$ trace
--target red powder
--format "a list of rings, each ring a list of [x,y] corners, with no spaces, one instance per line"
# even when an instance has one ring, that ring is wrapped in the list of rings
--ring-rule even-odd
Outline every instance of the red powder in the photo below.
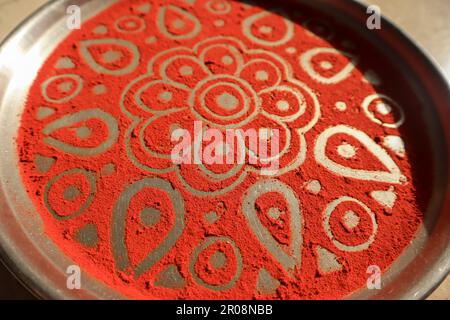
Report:
[[[360,40],[318,16],[296,7],[288,8],[289,15],[233,1],[212,0],[186,1],[122,1],[101,13],[70,34],[57,48],[42,67],[30,91],[17,140],[22,176],[28,192],[45,224],[46,235],[69,257],[84,270],[127,297],[158,299],[296,299],[341,298],[366,285],[368,267],[375,264],[385,271],[410,243],[421,223],[431,184],[424,168],[430,173],[430,161],[426,157],[426,135],[409,139],[421,123],[419,117],[401,108],[415,103],[410,91],[393,76],[393,67],[382,63],[376,50],[358,48]],[[280,129],[280,170],[271,176],[263,175],[261,163],[240,165],[174,164],[169,155],[175,145],[170,138],[174,129],[183,128],[194,134],[194,120],[201,120],[208,128]]]

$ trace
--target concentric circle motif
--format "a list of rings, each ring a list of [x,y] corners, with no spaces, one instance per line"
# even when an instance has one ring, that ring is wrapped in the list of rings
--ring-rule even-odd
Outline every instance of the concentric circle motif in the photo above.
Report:
[[[350,45],[349,37],[317,13],[288,8],[259,7],[236,1],[214,0],[180,1],[136,1],[120,1],[72,32],[47,59],[30,90],[17,139],[22,179],[50,237],[76,265],[125,296],[133,298],[295,299],[342,298],[366,284],[368,266],[376,265],[385,271],[411,241],[422,220],[421,213],[427,204],[426,192],[432,184],[425,133],[413,145],[407,137],[423,126],[419,114],[407,114],[402,107],[416,102],[401,97],[382,80],[393,76],[376,59]],[[278,138],[279,148],[274,154],[260,154],[260,145],[251,143],[245,133],[255,129],[261,141],[269,143]],[[213,150],[214,156],[231,156],[232,161],[219,163],[202,159],[204,152]],[[182,139],[187,147],[183,156],[193,161],[174,161],[173,154]],[[225,139],[229,130],[239,132],[234,141]],[[232,159],[239,151],[245,161]],[[267,164],[277,161],[277,167],[268,169]],[[211,150],[210,141],[217,140],[216,148]]]

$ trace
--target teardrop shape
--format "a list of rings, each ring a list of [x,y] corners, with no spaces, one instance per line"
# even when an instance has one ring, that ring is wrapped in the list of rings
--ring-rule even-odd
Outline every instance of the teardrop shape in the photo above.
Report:
[[[242,205],[242,210],[247,219],[250,228],[263,245],[280,264],[286,272],[292,276],[295,268],[299,268],[301,264],[301,254],[303,238],[303,219],[300,204],[293,190],[281,181],[273,179],[261,180],[252,185],[245,193]],[[287,203],[289,212],[285,213],[289,215],[289,220],[290,242],[286,250],[274,237],[266,227],[262,223],[255,206],[259,197],[270,192],[274,192],[282,195]]]
[[[160,178],[153,177],[140,180],[127,187],[122,194],[114,207],[113,212],[111,231],[112,250],[116,266],[119,270],[126,270],[127,268],[134,267],[134,276],[138,277],[152,267],[173,247],[185,228],[184,207],[184,202],[179,192],[173,188],[169,182]],[[173,215],[173,225],[161,242],[157,244],[155,248],[135,264],[130,261],[130,249],[127,245],[126,233],[125,232],[130,211],[134,213],[135,206],[145,206],[145,203],[141,203],[142,199],[149,201],[157,201],[153,197],[139,197],[140,193],[145,191],[145,189],[149,189],[150,194],[157,194],[166,196],[168,201],[164,201],[164,210]],[[150,220],[142,216],[142,210],[140,220],[147,226],[149,225],[145,222]],[[154,209],[146,212],[149,214],[156,214]],[[153,217],[151,221],[157,222]],[[142,245],[140,242],[135,245]],[[157,233],[161,233],[160,229]]]
[[[228,74],[233,75],[239,71],[242,67],[243,63],[243,59],[242,55],[234,44],[235,43],[216,43],[201,49],[200,53],[200,57],[203,64],[206,65],[213,74]]]
[[[68,101],[74,98],[80,93],[83,88],[83,79],[79,75],[73,74],[64,74],[60,75],[51,77],[44,82],[41,87],[42,94],[45,99],[50,102],[55,103],[63,103]]]
[[[277,46],[282,45],[291,40],[294,34],[294,24],[288,19],[283,17],[280,13],[276,14],[271,12],[264,11],[253,15],[252,15],[243,21],[242,26],[244,35],[253,42],[259,45],[268,46]]]
[[[100,109],[88,109],[64,116],[48,124],[42,131],[45,136],[42,140],[47,144],[66,153],[83,156],[92,156],[103,152],[110,148],[118,140],[119,130],[116,119],[111,114],[107,113]],[[77,124],[84,123],[90,120],[100,121],[107,129],[106,138],[103,137],[104,142],[97,144],[98,139],[88,139],[91,133],[89,127],[85,126],[78,127],[79,131],[76,132],[79,137],[88,140],[87,146],[77,146],[63,141],[50,135],[59,131],[60,130],[68,130]]]
[[[354,128],[344,125],[339,125],[337,126],[326,129],[317,139],[314,150],[316,161],[334,173],[346,177],[362,180],[368,180],[389,183],[394,183],[398,184],[406,182],[406,177],[403,176],[399,168],[386,151],[374,141],[365,133]],[[349,167],[331,160],[327,154],[327,148],[326,148],[329,138],[337,134],[346,134],[356,139],[365,147],[367,151],[374,155],[381,163],[385,167],[387,171],[368,170]],[[345,147],[339,152],[343,158],[351,157],[352,149]]]
[[[190,39],[198,35],[201,30],[201,24],[198,18],[191,13],[186,11],[183,9],[173,5],[169,5],[167,6],[162,6],[158,14],[158,18],[157,24],[160,31],[163,35],[170,39],[179,40],[183,40]]]
[[[383,94],[373,94],[366,97],[363,102],[362,107],[367,117],[372,121],[385,127],[390,128],[399,128],[405,121],[405,115],[403,110],[399,104],[391,98]]]
[[[224,236],[214,236],[212,237],[207,237],[200,245],[195,248],[190,261],[189,269],[195,281],[206,288],[217,291],[226,290],[232,288],[240,277],[243,268],[242,257],[239,249],[233,240]]]
[[[331,48],[315,48],[305,52],[300,58],[300,63],[309,76],[320,83],[327,84],[336,84],[346,79],[354,69],[358,61],[358,57],[349,53]]]
[[[137,33],[141,32],[145,30],[146,26],[144,19],[136,15],[126,15],[128,16],[123,16],[116,20],[115,25],[116,30],[123,33]]]
[[[129,41],[113,38],[105,38],[101,39],[85,40],[80,43],[80,51],[83,58],[88,65],[95,71],[99,73],[117,76],[128,74],[134,71],[138,65],[140,56],[139,51],[136,45]]]
[[[77,169],[79,168],[65,171],[58,175],[53,177],[47,184],[44,191],[44,202],[47,209],[57,220],[68,220],[84,212],[90,205],[94,199],[96,188],[96,177],[93,172],[83,169]]]
[[[168,112],[184,107],[189,94],[183,88],[161,81],[157,80],[146,83],[138,90],[134,96],[137,107],[152,114],[165,114]]]

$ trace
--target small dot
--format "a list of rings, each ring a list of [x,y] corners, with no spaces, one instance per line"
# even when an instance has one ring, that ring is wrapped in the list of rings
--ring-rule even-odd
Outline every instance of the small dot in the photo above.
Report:
[[[105,85],[100,84],[95,86],[94,85],[93,92],[96,95],[104,94],[106,91],[107,90]]]
[[[224,56],[223,56],[221,61],[223,61],[221,62],[225,65],[229,65],[233,64],[234,61],[232,57],[228,55]]]
[[[405,144],[402,138],[398,136],[389,135],[385,137],[384,138],[383,145],[393,151],[399,156],[403,157],[404,156],[406,151],[405,148]]]
[[[193,68],[190,66],[182,66],[179,71],[180,71],[181,76],[182,75],[187,76],[193,75]]]
[[[174,28],[179,29],[181,29],[185,27],[185,22],[183,20],[179,19],[175,19],[172,24]]]
[[[108,163],[110,164],[106,164],[101,170],[101,175],[104,176],[110,175],[114,173],[116,169],[116,166],[112,163]]]
[[[321,68],[327,70],[331,69],[334,66],[328,61],[322,61],[320,64]]]
[[[216,222],[218,218],[218,215],[216,211],[210,211],[205,214],[205,220],[210,224],[212,224]]]
[[[225,5],[222,3],[220,3],[216,5],[216,10],[219,10],[220,11],[225,9]]]
[[[137,26],[135,22],[131,21],[130,21],[126,23],[126,27],[131,28],[136,28],[136,26]]]
[[[113,50],[109,50],[102,55],[102,60],[106,63],[113,63],[120,59],[123,55],[120,51]]]
[[[384,116],[390,114],[392,110],[391,106],[382,102],[378,102],[380,103],[377,103],[376,108],[377,112]]]
[[[321,190],[322,187],[319,181],[317,180],[310,180],[306,185],[306,189],[310,192],[314,194],[318,194]]]
[[[64,189],[63,196],[64,199],[69,201],[73,201],[74,200],[80,195],[81,191],[75,186],[71,185]]]
[[[142,210],[140,214],[140,220],[143,225],[148,227],[149,226],[153,226],[157,224],[160,220],[161,216],[161,212],[157,209],[152,207],[147,207]]]
[[[286,47],[286,52],[289,54],[295,54],[297,52],[296,48],[292,47],[288,47],[287,49]]]
[[[76,129],[76,133],[77,137],[81,139],[85,139],[91,136],[92,132],[90,128],[86,126],[82,126]]]
[[[284,214],[285,213],[278,208],[273,207],[269,209],[268,212],[269,217],[270,217],[275,220],[278,220],[282,214]]]
[[[239,104],[239,100],[234,96],[226,92],[218,96],[216,101],[220,107],[224,109],[229,110],[235,109],[238,105]]]
[[[351,158],[355,156],[356,152],[355,148],[351,145],[346,143],[342,143],[344,144],[339,145],[337,149],[338,154],[343,157],[349,159],[347,158]]]
[[[210,261],[211,263],[214,268],[219,269],[223,268],[226,264],[227,262],[227,258],[224,253],[220,251],[217,251],[211,256]]]
[[[172,93],[168,91],[164,91],[160,93],[159,98],[161,101],[168,102],[172,99]]]
[[[154,36],[150,36],[152,37],[149,37],[144,41],[148,44],[152,44],[156,42],[157,40],[158,39]]]
[[[353,212],[353,211],[350,210],[346,212],[343,218],[344,223],[347,228],[352,229],[356,227],[359,223],[360,219],[358,215]]]
[[[220,19],[214,21],[214,25],[217,27],[223,27],[225,25],[225,21]]]
[[[289,104],[286,100],[282,100],[278,101],[276,105],[279,110],[282,111],[286,111],[288,110],[290,105]]]
[[[272,33],[273,30],[272,27],[268,26],[262,26],[259,28],[259,32],[263,34],[268,34]]]
[[[341,111],[345,111],[347,108],[347,106],[345,102],[339,101],[337,102],[336,102],[335,106],[337,109],[337,110]]]
[[[68,81],[66,82],[64,82],[58,85],[58,90],[62,92],[69,92],[72,88],[73,85],[72,82]]]
[[[257,71],[255,76],[258,81],[267,81],[269,78],[269,76],[267,72],[263,70],[259,70],[261,71]]]

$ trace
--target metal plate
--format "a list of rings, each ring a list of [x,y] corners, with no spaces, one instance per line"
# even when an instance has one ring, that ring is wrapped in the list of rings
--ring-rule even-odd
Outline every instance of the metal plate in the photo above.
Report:
[[[63,0],[55,1],[44,7],[18,29],[0,48],[0,175],[1,179],[0,198],[0,247],[3,260],[18,278],[36,295],[43,298],[83,299],[100,298],[124,298],[101,283],[83,274],[83,288],[79,290],[67,290],[65,268],[71,264],[53,243],[43,236],[42,222],[25,191],[18,170],[15,137],[27,92],[41,65],[56,47],[70,33],[66,26],[66,6],[77,3],[89,15],[82,18],[87,19],[116,1]],[[384,58],[396,64],[401,76],[415,92],[420,101],[427,131],[431,137],[434,163],[434,192],[428,209],[426,223],[413,242],[383,277],[383,286],[381,290],[361,290],[349,298],[408,299],[424,298],[439,284],[450,270],[450,197],[448,161],[448,151],[450,147],[450,100],[448,83],[428,57],[396,27],[384,19],[382,30],[370,31],[364,28],[367,17],[365,6],[353,1],[331,0],[320,0],[316,1],[298,0],[301,5],[312,7],[328,15],[358,33],[376,47],[383,51]]]

